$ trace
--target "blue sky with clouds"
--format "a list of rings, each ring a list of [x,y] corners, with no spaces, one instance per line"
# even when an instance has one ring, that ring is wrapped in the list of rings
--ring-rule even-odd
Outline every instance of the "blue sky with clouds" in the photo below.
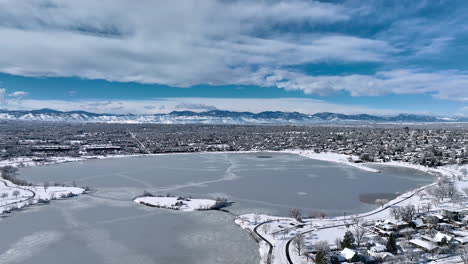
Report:
[[[156,1],[104,0],[100,1],[28,0],[0,0],[0,108],[25,109],[48,107],[63,110],[81,110],[122,113],[152,113],[186,109],[198,111],[210,109],[225,109],[239,111],[285,110],[312,113],[322,111],[357,113],[391,114],[402,112],[429,113],[443,115],[468,115],[468,2],[459,0],[395,1],[353,0],[346,1],[278,0],[206,0]]]

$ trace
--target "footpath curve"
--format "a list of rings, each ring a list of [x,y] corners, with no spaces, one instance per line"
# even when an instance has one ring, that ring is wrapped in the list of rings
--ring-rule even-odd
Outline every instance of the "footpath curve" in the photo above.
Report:
[[[21,200],[5,204],[6,205],[1,205],[0,207],[3,207],[17,204],[21,203],[26,202],[35,198],[36,197],[36,193],[34,191],[18,186],[13,186],[15,187],[8,185],[8,183],[4,180],[0,180],[0,182],[4,184],[7,187],[14,188],[26,191],[32,194],[31,195],[31,196]]]
[[[422,187],[418,189],[408,196],[400,200],[390,204],[388,204],[384,207],[378,210],[365,214],[363,214],[356,217],[359,219],[377,214],[386,210],[405,201],[406,201],[427,188],[434,185],[436,183],[432,183],[432,184]],[[289,264],[294,264],[290,256],[290,252],[289,248],[291,243],[298,235],[302,234],[306,234],[314,231],[328,229],[332,228],[345,226],[347,224],[339,224],[337,225],[327,226],[319,228],[316,228],[302,232],[298,234],[292,238],[287,242],[285,250],[286,256],[287,259]],[[335,221],[339,221],[338,218],[337,220],[333,220]]]

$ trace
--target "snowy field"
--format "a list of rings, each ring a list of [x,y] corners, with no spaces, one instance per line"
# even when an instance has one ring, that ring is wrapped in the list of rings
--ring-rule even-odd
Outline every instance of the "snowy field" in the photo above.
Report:
[[[150,206],[163,208],[168,209],[184,211],[208,210],[215,206],[216,202],[215,200],[205,199],[178,198],[179,197],[139,197],[134,200],[134,202]]]
[[[0,214],[4,213],[8,213],[14,210],[39,203],[48,202],[52,200],[69,198],[83,193],[86,190],[76,187],[68,187],[52,186],[48,187],[40,186],[19,186],[7,180],[3,179],[0,182]]]

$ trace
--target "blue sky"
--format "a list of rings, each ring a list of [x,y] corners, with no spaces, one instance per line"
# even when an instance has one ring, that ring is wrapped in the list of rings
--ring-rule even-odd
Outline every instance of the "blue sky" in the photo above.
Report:
[[[47,108],[123,113],[155,113],[182,110],[200,111],[214,109],[262,111],[268,110],[299,111],[309,113],[324,111],[350,113],[392,114],[404,112],[425,113],[440,115],[468,115],[468,17],[468,2],[459,0],[395,1],[351,0],[347,1],[277,0],[256,1],[238,0],[229,1],[215,0],[154,1],[106,0],[99,1],[29,0],[20,1],[6,0],[0,3],[0,108],[17,109]]]

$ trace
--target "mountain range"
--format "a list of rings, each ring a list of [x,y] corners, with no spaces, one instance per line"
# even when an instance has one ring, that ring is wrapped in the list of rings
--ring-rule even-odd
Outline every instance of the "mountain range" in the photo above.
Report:
[[[326,123],[410,123],[433,122],[468,122],[468,117],[443,117],[427,115],[403,114],[391,116],[381,116],[364,114],[350,115],[342,114],[338,113],[324,112],[313,114],[307,114],[295,112],[268,111],[259,113],[216,110],[202,112],[184,111],[175,111],[165,114],[147,114],[143,115],[127,114],[101,114],[82,111],[70,111],[66,112],[49,109],[41,109],[39,110],[0,110],[0,120],[36,121],[59,122],[83,122],[124,123],[149,123],[172,124],[303,124]]]

